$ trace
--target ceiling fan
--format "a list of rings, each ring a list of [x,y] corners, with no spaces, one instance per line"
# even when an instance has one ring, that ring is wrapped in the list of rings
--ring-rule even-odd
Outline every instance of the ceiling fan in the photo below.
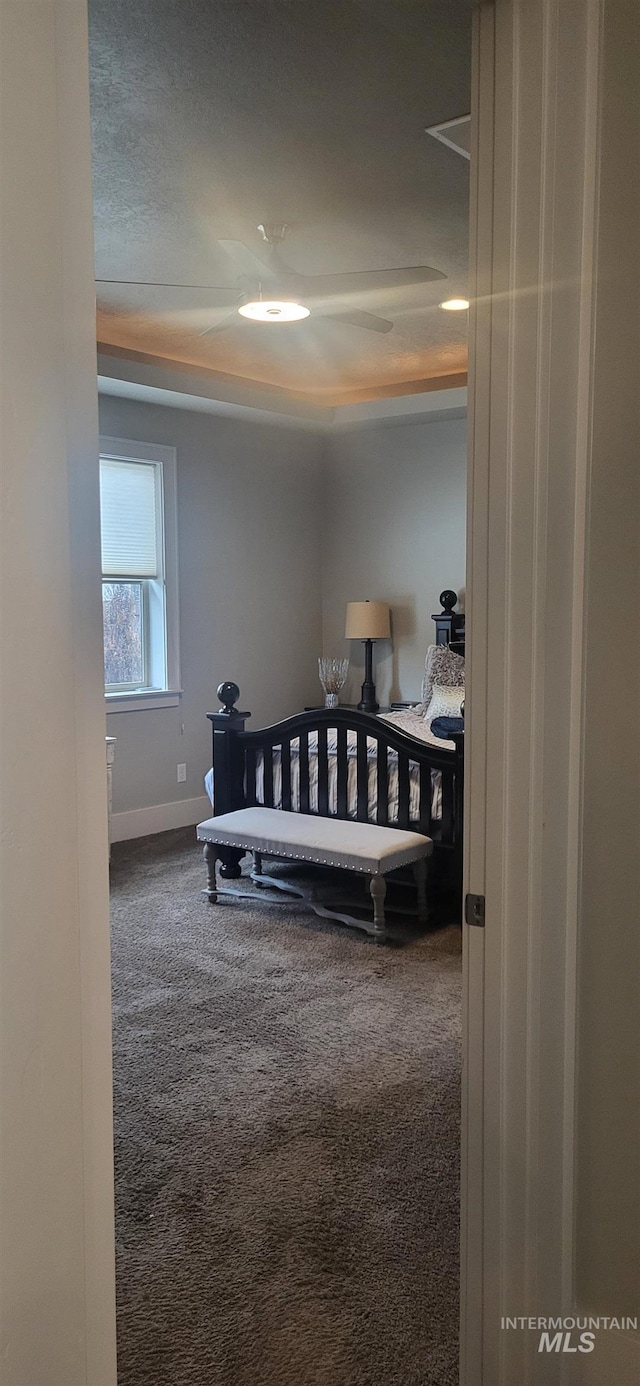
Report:
[[[202,337],[228,328],[238,314],[247,319],[260,322],[289,322],[302,320],[312,315],[319,316],[348,325],[382,333],[392,331],[393,323],[386,318],[354,308],[338,310],[332,300],[342,295],[422,284],[446,278],[440,271],[427,266],[402,267],[376,271],[369,270],[317,275],[303,275],[291,269],[281,257],[280,248],[289,228],[286,224],[260,224],[258,229],[267,248],[262,259],[240,241],[222,240],[218,242],[233,263],[238,273],[235,288],[213,286],[165,284],[146,281],[123,281],[100,279],[97,283],[143,287],[199,289],[216,295],[217,302],[211,306],[223,307],[235,302],[234,311],[198,335]]]

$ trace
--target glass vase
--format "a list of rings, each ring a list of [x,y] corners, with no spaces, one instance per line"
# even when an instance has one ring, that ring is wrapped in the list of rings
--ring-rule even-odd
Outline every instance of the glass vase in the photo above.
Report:
[[[324,706],[328,709],[337,708],[339,701],[339,693],[346,681],[349,665],[349,659],[331,657],[319,657],[318,662],[319,678],[325,694]]]

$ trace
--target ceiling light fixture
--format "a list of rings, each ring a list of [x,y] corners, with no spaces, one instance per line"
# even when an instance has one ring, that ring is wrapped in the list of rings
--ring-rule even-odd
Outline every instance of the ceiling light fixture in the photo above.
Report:
[[[469,309],[469,302],[467,299],[459,298],[454,298],[440,303],[439,307],[447,311],[461,311]]]
[[[238,307],[238,313],[244,317],[256,321],[269,323],[276,322],[290,322],[302,320],[310,316],[310,310],[298,302],[283,300],[265,300],[261,298],[243,303]]]

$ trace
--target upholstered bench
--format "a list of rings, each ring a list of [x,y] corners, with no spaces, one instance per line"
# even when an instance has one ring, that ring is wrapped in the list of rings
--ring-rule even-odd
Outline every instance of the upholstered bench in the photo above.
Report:
[[[197,825],[197,838],[203,842],[208,881],[207,891],[210,901],[216,902],[220,890],[216,878],[216,861],[222,858],[219,848],[234,847],[254,854],[253,880],[259,883],[276,884],[275,879],[262,876],[262,855],[335,867],[368,874],[373,905],[373,925],[342,915],[334,916],[365,929],[381,942],[386,938],[385,902],[387,873],[403,866],[411,864],[416,879],[419,920],[425,923],[427,918],[427,899],[426,895],[427,863],[433,849],[432,839],[418,833],[353,821],[296,813],[264,807],[253,807],[213,817]]]

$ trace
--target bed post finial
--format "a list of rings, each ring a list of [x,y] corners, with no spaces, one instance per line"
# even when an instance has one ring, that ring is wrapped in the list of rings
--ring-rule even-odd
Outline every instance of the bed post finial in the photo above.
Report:
[[[464,654],[464,640],[465,618],[464,613],[455,611],[458,600],[458,594],[452,589],[445,589],[440,595],[439,600],[442,608],[440,612],[431,614],[436,628],[436,644],[440,645],[451,646],[459,653]]]
[[[239,685],[231,681],[224,681],[217,687],[217,695],[223,706],[218,712],[206,714],[213,730],[214,816],[230,812],[245,807],[244,774],[244,754],[240,738],[250,712],[239,710],[235,705],[240,695]],[[221,875],[226,878],[238,878],[241,873],[239,864],[243,851],[230,847],[219,849],[218,855],[222,862]]]
[[[223,704],[222,712],[229,715],[233,714],[237,711],[235,707],[240,695],[240,690],[237,684],[231,681],[225,681],[218,686],[217,691],[218,700]]]

